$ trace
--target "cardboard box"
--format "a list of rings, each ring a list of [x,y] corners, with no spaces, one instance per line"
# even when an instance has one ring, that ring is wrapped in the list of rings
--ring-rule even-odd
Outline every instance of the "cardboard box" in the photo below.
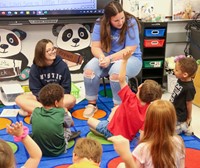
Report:
[[[3,97],[5,100],[5,101],[10,102],[15,102],[15,98],[19,95],[23,93],[24,93],[24,91],[21,86],[20,84],[5,84],[7,85],[2,85],[1,88],[1,93]]]
[[[198,70],[197,70],[193,83],[194,81],[195,90],[196,88],[196,93],[194,98],[193,103],[194,104],[200,107],[200,65],[198,65]]]
[[[169,74],[167,76],[167,89],[169,93],[172,93],[174,89],[175,85],[177,81],[177,77],[176,79],[175,75]]]

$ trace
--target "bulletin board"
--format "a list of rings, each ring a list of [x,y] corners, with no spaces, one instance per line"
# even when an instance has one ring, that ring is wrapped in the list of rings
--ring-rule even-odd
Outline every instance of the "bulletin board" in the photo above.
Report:
[[[123,6],[124,10],[125,10],[130,13],[137,17],[141,18],[142,6],[145,6],[146,3],[146,11],[144,12],[152,12],[156,14],[160,14],[164,17],[168,16],[166,17],[172,16],[172,0],[165,0],[161,1],[157,0],[123,0]],[[153,7],[153,11],[151,11],[152,9],[152,5]]]

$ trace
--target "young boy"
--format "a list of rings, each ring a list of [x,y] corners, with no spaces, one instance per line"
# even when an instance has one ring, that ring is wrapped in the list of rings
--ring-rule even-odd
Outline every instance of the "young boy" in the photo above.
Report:
[[[70,127],[74,124],[72,119],[63,107],[64,91],[62,87],[58,84],[52,83],[53,84],[48,84],[46,85],[40,90],[39,95],[39,99],[43,106],[44,107],[39,107],[35,108],[33,112],[31,117],[32,129],[32,137],[39,146],[41,149],[44,156],[57,156],[63,153],[67,150],[68,141],[69,141],[72,134]],[[80,135],[80,131],[73,133],[73,138],[75,138],[79,136]]]
[[[121,62],[121,66],[119,76],[119,80],[121,89],[118,93],[122,101],[122,103],[118,106],[114,108],[113,109],[108,119],[108,120],[101,121],[91,117],[88,120],[88,125],[92,128],[90,129],[94,129],[105,136],[106,138],[110,137],[114,135],[121,135],[125,137],[131,141],[135,136],[138,131],[143,127],[144,120],[145,118],[146,110],[150,103],[151,102],[157,99],[160,99],[162,95],[162,90],[160,85],[156,82],[152,80],[147,80],[142,84],[138,87],[138,91],[137,94],[133,93],[131,89],[129,87],[126,81],[126,68],[127,62],[132,53],[131,51],[130,51],[123,55],[123,58]]]
[[[89,138],[79,138],[76,143],[74,148],[73,155],[73,165],[69,166],[69,168],[99,168],[101,160],[102,154],[102,148],[101,144],[97,141],[93,139]]]
[[[190,126],[191,121],[192,117],[192,102],[196,93],[196,91],[193,82],[193,78],[197,70],[198,66],[195,60],[195,59],[188,57],[177,58],[175,65],[174,73],[176,77],[178,79],[172,94],[170,100],[174,105],[176,110],[177,118],[177,123],[176,130],[177,134],[184,133],[187,135],[192,135],[193,133]]]

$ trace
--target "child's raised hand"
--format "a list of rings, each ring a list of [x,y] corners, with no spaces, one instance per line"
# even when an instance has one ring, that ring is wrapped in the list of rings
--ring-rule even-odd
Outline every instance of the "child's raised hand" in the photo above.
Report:
[[[122,157],[124,157],[128,154],[130,153],[130,145],[129,140],[120,135],[116,136],[113,136],[107,139],[112,142],[113,142],[114,148],[117,153]]]
[[[7,133],[11,135],[13,135],[19,137],[23,134],[23,125],[22,121],[14,123],[13,123],[10,125],[7,124],[6,129]]]

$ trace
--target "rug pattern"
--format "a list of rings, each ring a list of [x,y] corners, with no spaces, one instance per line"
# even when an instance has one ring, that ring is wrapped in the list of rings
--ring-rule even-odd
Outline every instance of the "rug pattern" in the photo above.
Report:
[[[74,119],[75,125],[71,130],[81,130],[81,137],[85,137],[89,136],[97,140],[102,144],[103,148],[103,152],[102,161],[100,167],[103,168],[115,168],[121,161],[116,152],[114,151],[112,143],[108,141],[101,137],[98,137],[91,133],[87,125],[87,120],[82,115],[84,108],[87,104],[87,101],[84,99],[75,106],[71,111],[73,119]],[[0,138],[8,142],[10,146],[11,146],[16,157],[17,168],[20,168],[25,162],[29,156],[24,147],[22,143],[16,143],[13,141],[13,137],[7,134],[5,129],[7,124],[18,121],[23,121],[25,126],[29,127],[30,131],[32,130],[30,123],[30,117],[22,117],[18,115],[16,117],[12,117],[8,118],[0,117]],[[195,136],[187,136],[181,135],[184,141],[186,148],[186,168],[200,168],[200,139]],[[72,164],[72,153],[75,141],[71,141],[68,146],[67,152],[57,157],[44,157],[43,156],[38,168],[65,168]],[[102,91],[102,87],[100,88],[99,97],[97,103],[99,109],[93,117],[101,119],[106,119],[110,113],[110,110],[113,106],[112,99],[109,97],[104,97]],[[131,143],[131,151],[137,145],[139,134],[138,134]],[[3,109],[10,108],[18,109],[18,106],[15,105],[11,106],[0,106],[0,114]]]

